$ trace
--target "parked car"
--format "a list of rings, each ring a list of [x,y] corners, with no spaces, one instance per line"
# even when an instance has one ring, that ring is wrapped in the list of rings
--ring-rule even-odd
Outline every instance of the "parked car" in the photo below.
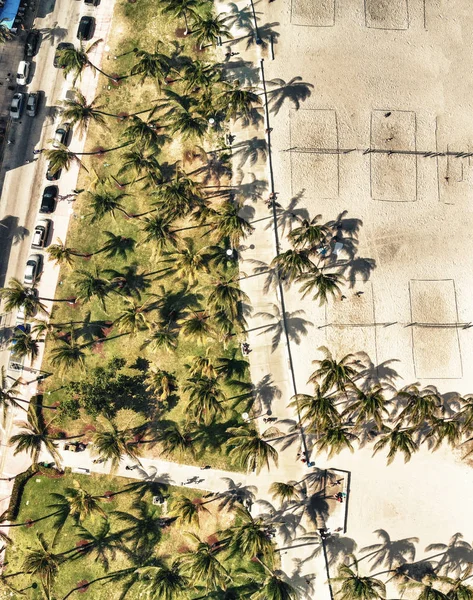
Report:
[[[19,334],[23,333],[28,334],[31,332],[31,324],[29,323],[20,323],[15,326],[13,332],[13,336],[11,340],[11,346],[14,347],[17,342],[15,338],[15,334]],[[13,352],[14,354],[14,349]]]
[[[97,6],[99,1],[100,0],[84,0],[84,3],[88,5]]]
[[[36,30],[31,30],[28,35],[25,42],[24,53],[25,59],[32,58],[37,52],[40,39],[40,32]]]
[[[55,172],[54,173],[51,167],[51,163],[49,161],[46,175],[46,179],[49,181],[56,181],[60,178],[62,171],[62,169],[60,169]]]
[[[43,214],[50,214],[54,212],[56,205],[57,198],[58,194],[58,187],[53,185],[54,186],[48,186],[44,189],[43,193],[40,207],[39,212]]]
[[[25,99],[25,94],[20,92],[14,94],[11,102],[10,115],[12,119],[19,119],[21,116],[23,111]]]
[[[16,81],[18,85],[22,86],[27,84],[30,70],[30,62],[22,60],[19,64],[17,71]]]
[[[41,273],[42,269],[43,259],[42,255],[38,254],[32,254],[28,259],[25,270],[24,277],[24,283],[32,285],[37,280]]]
[[[52,145],[54,148],[58,148],[62,145],[66,145],[68,136],[70,129],[70,123],[64,123],[57,128],[55,132]]]
[[[49,219],[40,219],[36,225],[34,231],[31,244],[33,248],[43,248],[47,245],[47,241],[49,236],[50,223],[51,223]]]
[[[53,61],[53,66],[57,68],[64,68],[64,67],[61,63],[61,51],[62,51],[69,48],[74,48],[74,45],[72,43],[62,42],[57,46]]]
[[[28,116],[35,117],[37,113],[39,105],[39,94],[36,92],[32,93],[29,93],[28,96],[26,106],[26,113]]]
[[[90,16],[83,16],[80,20],[77,32],[77,38],[80,40],[90,40],[93,34],[95,27],[95,18]]]

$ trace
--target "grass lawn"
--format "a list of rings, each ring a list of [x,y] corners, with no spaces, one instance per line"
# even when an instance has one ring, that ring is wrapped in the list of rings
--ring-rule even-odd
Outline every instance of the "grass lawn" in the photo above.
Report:
[[[127,219],[120,213],[92,223],[87,194],[81,194],[74,204],[74,213],[67,239],[67,246],[83,252],[96,252],[106,240],[104,233],[108,231],[136,240],[135,250],[125,259],[118,257],[109,258],[100,253],[87,260],[77,258],[73,267],[62,267],[57,297],[74,297],[74,280],[78,270],[97,271],[103,276],[110,277],[104,270],[122,271],[127,267],[137,268],[142,292],[133,298],[140,304],[154,294],[166,297],[165,309],[151,311],[150,321],[169,320],[169,309],[173,310],[173,321],[178,321],[192,312],[205,309],[210,287],[217,276],[237,275],[237,264],[228,263],[226,272],[213,268],[210,273],[201,273],[197,284],[191,287],[188,282],[166,271],[169,265],[150,243],[143,243],[142,223],[141,219]],[[127,306],[123,295],[112,292],[106,300],[105,309],[97,299],[72,307],[64,303],[56,303],[52,317],[55,322],[63,324],[62,335],[73,333],[83,345],[106,335],[105,341],[93,343],[87,350],[86,369],[105,364],[113,357],[124,357],[127,361],[126,373],[145,373],[144,365],[155,366],[175,374],[181,387],[189,375],[185,364],[192,364],[197,356],[228,357],[236,350],[240,359],[238,338],[232,338],[225,347],[213,338],[201,345],[180,335],[176,351],[142,349],[147,332],[139,332],[135,335],[121,334],[110,325]],[[133,4],[121,1],[116,6],[109,50],[101,67],[108,73],[128,73],[135,60],[133,53],[113,58],[137,47],[152,51],[158,40],[168,43],[170,53],[175,42],[181,44],[186,55],[211,62],[213,50],[197,53],[191,36],[176,40],[176,28],[183,25],[162,15],[155,0],[139,0]],[[153,105],[152,101],[161,95],[155,83],[140,85],[138,77],[131,77],[122,81],[118,87],[112,89],[107,78],[100,76],[98,101],[104,111],[115,113],[133,113]],[[215,442],[205,447],[205,460],[220,468],[239,469],[222,450],[222,431],[228,427],[242,424],[241,414],[248,408],[247,400],[235,405],[235,401],[228,400],[226,415],[211,425],[209,438]],[[123,181],[131,181],[130,174],[119,176],[119,172],[127,148],[98,157],[83,157],[86,168],[81,170],[78,188],[91,190],[98,179],[102,180],[112,175]],[[45,402],[59,405],[64,398],[63,384],[88,376],[86,372],[78,367],[59,374],[50,363],[50,352],[55,343],[51,338],[47,342],[43,369],[54,374],[45,381],[43,390],[51,393],[45,396]],[[92,122],[87,135],[86,152],[100,146],[106,148],[119,145],[127,123],[107,117],[107,128]],[[152,208],[153,188],[145,189],[138,183],[126,187],[126,194],[123,203],[129,213],[140,214]],[[158,405],[145,416],[150,419],[162,419],[184,424],[188,419],[186,394],[180,390],[178,402],[168,410],[162,411]],[[173,164],[195,147],[195,141],[184,144],[177,136],[156,155],[159,162]],[[93,429],[93,418],[82,411],[79,419],[61,418],[54,425],[72,435]],[[207,226],[187,231],[181,236],[192,238],[198,248],[216,244]],[[224,146],[222,133],[213,131],[206,144],[209,149]],[[239,395],[238,390],[227,382],[222,386],[228,399]],[[190,172],[203,164],[194,158],[192,163],[182,164]],[[185,227],[196,223],[180,220],[173,222],[173,228]],[[199,455],[194,459],[191,455],[177,458],[190,463],[202,461]],[[140,359],[141,370],[129,369]],[[149,453],[159,453],[159,448],[149,448]],[[172,89],[183,91],[176,82]],[[117,192],[112,179],[110,189]]]
[[[100,496],[109,491],[116,492],[122,490],[132,481],[125,478],[96,475],[89,476],[66,473],[62,478],[54,479],[41,475],[34,476],[26,485],[18,518],[16,522],[20,523],[49,514],[55,510],[47,507],[55,501],[51,494],[61,494],[76,481],[92,495]],[[188,531],[195,533],[202,540],[211,543],[224,537],[215,533],[231,525],[234,516],[226,510],[220,510],[216,501],[206,505],[209,511],[201,514],[199,527],[188,524],[179,525],[179,519],[162,531],[162,537],[154,546],[155,556],[172,560],[195,547],[195,542],[183,534]],[[54,517],[36,523],[29,527],[23,526],[10,529],[13,542],[7,552],[4,576],[21,570],[25,555],[28,549],[38,548],[37,534],[42,533],[50,545],[54,537]],[[87,557],[79,557],[62,564],[53,589],[53,598],[61,599],[80,582],[93,580],[107,574],[101,560],[95,560],[97,554],[93,553]],[[133,503],[137,496],[134,492],[115,495],[111,501],[106,500],[101,503],[111,525],[111,533],[123,530],[130,525],[119,521],[112,513],[118,511],[138,515]],[[68,519],[52,550],[57,554],[76,548],[83,540],[72,519]],[[121,591],[121,581],[106,583],[99,582],[85,591],[85,597],[103,600],[119,598]],[[131,559],[135,554],[132,541],[126,541],[126,536],[120,536],[120,543],[132,553],[118,549],[115,555],[110,556],[110,573],[133,565]],[[259,567],[247,560],[229,559],[225,552],[220,552],[219,558],[231,572],[245,563],[245,571],[257,573]],[[17,589],[26,588],[38,579],[30,575],[19,575],[7,580]],[[163,494],[171,499],[176,494],[183,494],[192,499],[200,497],[200,493],[186,488],[170,487]],[[100,515],[94,515],[86,518],[82,524],[88,530],[96,533],[103,519]],[[162,515],[162,506],[152,506],[152,495],[148,490],[143,497],[148,506],[157,511],[157,516]],[[35,590],[29,588],[27,598],[44,598],[40,586]],[[127,594],[126,598],[139,598],[139,591],[135,585]],[[79,592],[73,593],[72,598],[83,595]],[[13,594],[12,598],[21,596]]]

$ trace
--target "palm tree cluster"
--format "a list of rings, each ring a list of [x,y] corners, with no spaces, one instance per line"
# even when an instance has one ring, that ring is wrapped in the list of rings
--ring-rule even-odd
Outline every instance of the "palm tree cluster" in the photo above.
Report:
[[[110,493],[92,493],[76,480],[69,478],[58,486],[59,490],[45,498],[47,513],[28,522],[30,527],[36,527],[36,534],[23,555],[17,553],[4,567],[2,581],[4,587],[18,593],[18,585],[37,580],[47,598],[69,598],[81,591],[98,589],[97,584],[119,586],[121,597],[136,597],[142,594],[152,597],[173,600],[231,597],[249,600],[295,600],[298,596],[282,572],[275,570],[276,555],[268,524],[263,518],[254,519],[239,501],[227,505],[226,527],[205,538],[200,537],[201,531],[198,514],[210,511],[204,505],[214,502],[218,496],[209,500],[175,495],[167,485],[145,481],[129,484],[113,493],[112,499],[120,497],[120,509],[110,503]],[[170,513],[163,514],[162,505],[153,505],[152,498],[155,493],[170,504]],[[95,578],[90,580],[81,579],[81,573],[91,574],[90,562],[95,562]],[[187,542],[185,548],[176,551],[176,540]],[[77,575],[77,583],[71,588],[70,571]],[[12,523],[8,527],[15,528],[26,523]],[[70,576],[63,577],[67,569]]]
[[[351,353],[338,360],[326,348],[321,348],[325,355],[324,359],[314,361],[316,368],[308,380],[314,387],[314,394],[298,394],[294,396],[290,405],[301,411],[301,420],[306,432],[318,451],[327,451],[331,457],[344,449],[354,450],[354,443],[361,445],[374,442],[374,454],[388,448],[387,460],[389,465],[399,452],[407,463],[424,442],[431,450],[436,450],[446,441],[453,449],[472,441],[473,403],[470,397],[457,396],[446,399],[432,385],[422,389],[416,384],[408,385],[397,391],[391,382],[383,386],[378,379],[373,384],[374,372],[361,360]]]

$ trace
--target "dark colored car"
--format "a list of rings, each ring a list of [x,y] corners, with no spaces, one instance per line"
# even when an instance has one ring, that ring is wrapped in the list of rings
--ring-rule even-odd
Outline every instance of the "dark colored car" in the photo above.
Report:
[[[24,53],[25,59],[32,58],[37,52],[40,39],[40,32],[36,30],[31,30],[28,35],[25,42]]]
[[[50,214],[55,210],[58,193],[58,187],[53,185],[54,186],[48,186],[44,189],[39,212],[43,214]]]
[[[38,110],[39,104],[39,95],[36,91],[36,93],[32,93],[28,94],[27,102],[26,107],[26,113],[27,115],[32,117],[36,116]]]
[[[84,0],[84,3],[88,5],[97,6],[99,1],[100,0]]]
[[[61,63],[61,51],[71,48],[74,48],[74,45],[72,43],[62,42],[60,43],[59,43],[56,49],[55,56],[54,54],[53,66],[57,68],[64,68],[64,67]]]
[[[48,163],[48,166],[46,174],[46,179],[49,181],[56,181],[60,178],[62,171],[62,169],[60,169],[55,172],[53,172],[51,167],[51,163]]]
[[[93,34],[95,26],[95,18],[90,16],[83,16],[80,21],[77,32],[77,38],[80,40],[90,40]]]

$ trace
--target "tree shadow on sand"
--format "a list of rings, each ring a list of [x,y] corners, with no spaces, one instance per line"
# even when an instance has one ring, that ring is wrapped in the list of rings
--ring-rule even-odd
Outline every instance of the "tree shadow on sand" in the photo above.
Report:
[[[264,327],[264,330],[257,335],[261,335],[269,332],[274,333],[271,343],[273,353],[280,343],[285,329],[286,329],[289,339],[297,345],[301,343],[302,337],[308,334],[308,328],[314,324],[300,316],[306,313],[302,309],[291,312],[287,311],[283,314],[278,305],[272,304],[272,312],[259,312],[253,315],[273,322]]]
[[[296,76],[287,82],[282,79],[274,79],[267,82],[267,86],[271,88],[268,92],[268,102],[271,112],[277,115],[286,101],[290,102],[296,110],[299,110],[301,102],[307,100],[311,95],[311,91],[314,87],[313,84],[304,82],[300,76]]]

